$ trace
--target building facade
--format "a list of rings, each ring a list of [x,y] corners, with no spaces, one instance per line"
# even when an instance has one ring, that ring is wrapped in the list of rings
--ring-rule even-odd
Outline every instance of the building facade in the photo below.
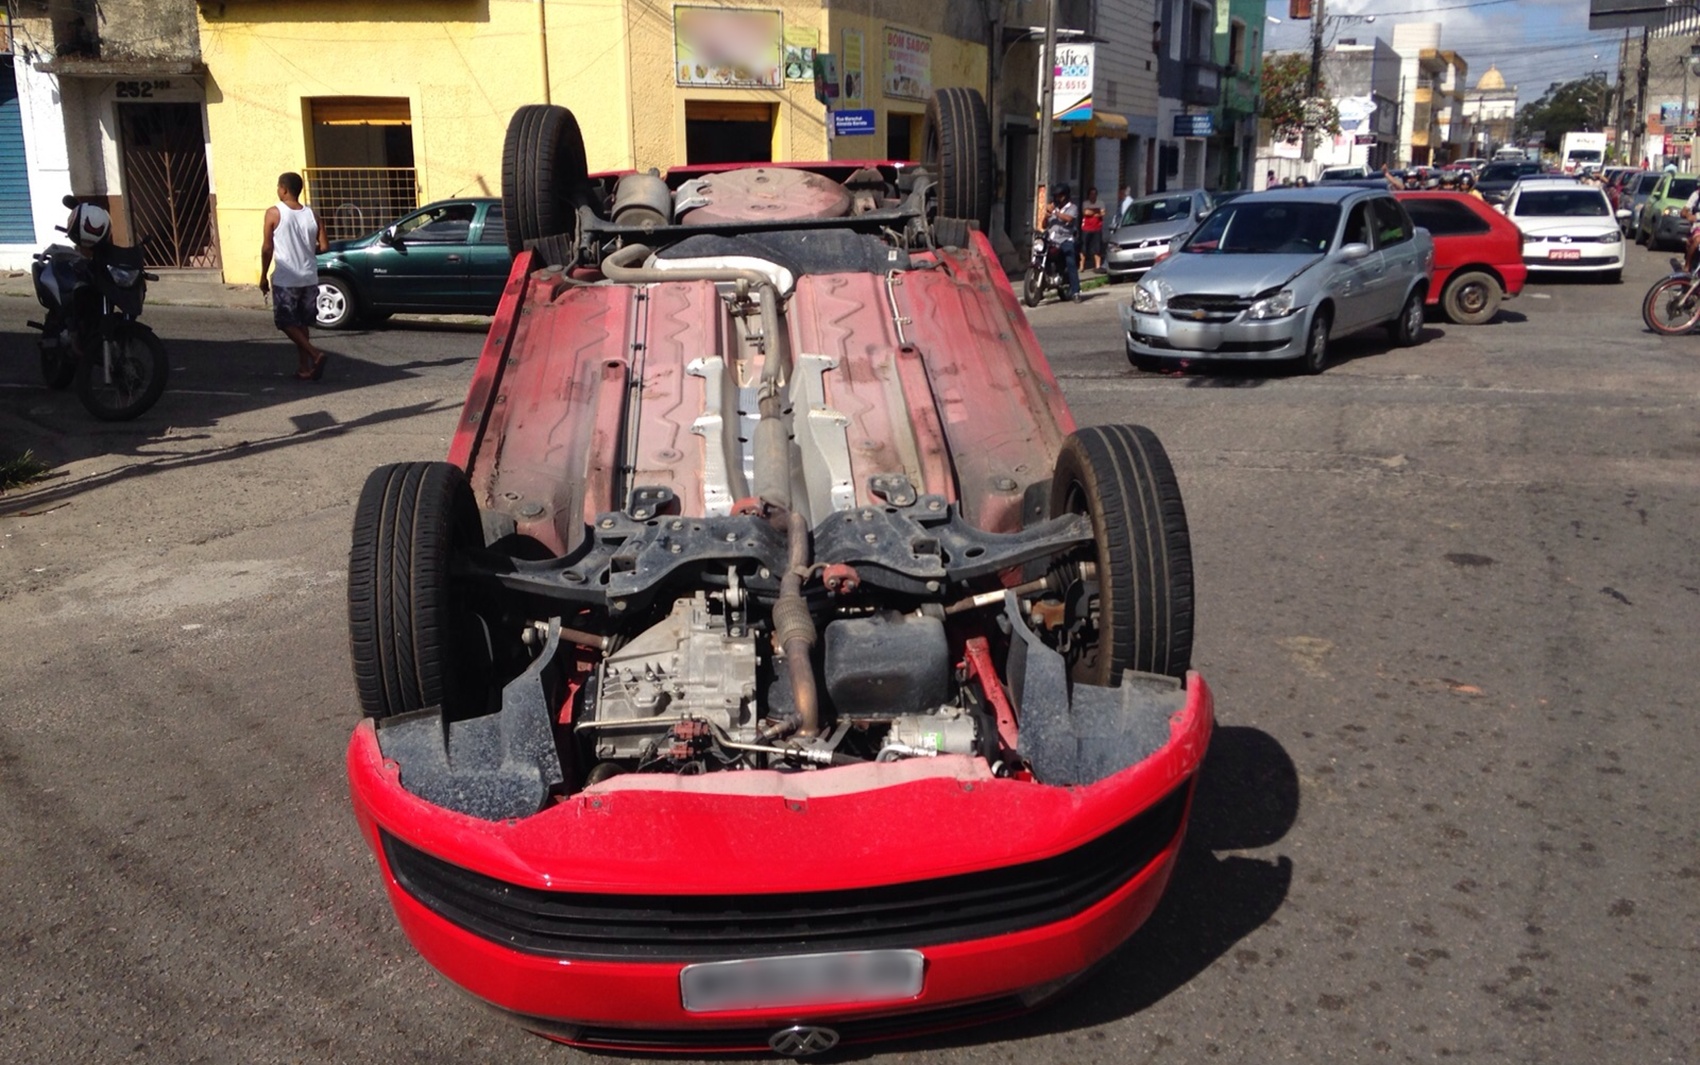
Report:
[[[1394,27],[1391,45],[1401,58],[1400,89],[1400,130],[1397,162],[1401,165],[1429,165],[1445,161],[1435,156],[1445,143],[1440,131],[1440,117],[1446,106],[1446,97],[1443,86],[1448,66],[1439,49],[1441,27],[1440,23],[1402,23]]]
[[[1312,180],[1325,169],[1340,167],[1363,167],[1370,170],[1396,165],[1399,142],[1399,86],[1402,58],[1381,38],[1367,44],[1347,39],[1323,51],[1322,77],[1339,115],[1339,133],[1317,137],[1310,164],[1303,163],[1301,143],[1275,141],[1268,121],[1260,124],[1254,187],[1265,188],[1272,173],[1276,182],[1304,177]]]
[[[43,3],[10,5],[10,85],[0,82],[0,97],[11,92],[24,133],[23,173],[27,175],[28,225],[17,219],[0,236],[0,252],[15,265],[21,252],[53,240],[66,215],[59,199],[68,192],[107,207],[113,216],[115,238],[129,243],[147,237],[146,258],[152,267],[217,270],[220,265],[206,119],[205,67],[199,52],[195,0],[49,0]]]
[[[1641,31],[1626,32],[1618,48],[1619,69],[1625,72],[1626,88],[1618,150],[1620,157],[1637,163],[1644,159],[1657,168],[1673,162],[1685,171],[1694,169],[1693,133],[1700,108],[1700,74],[1696,74],[1696,47],[1700,45],[1700,17],[1673,18],[1671,22],[1649,33],[1646,42],[1648,79],[1641,112],[1638,116],[1636,82],[1642,51]]]
[[[200,41],[210,86],[207,121],[224,179],[217,217],[226,281],[257,282],[259,232],[279,172],[298,169],[308,178],[308,197],[338,237],[369,231],[425,201],[456,195],[500,195],[502,143],[509,117],[521,104],[549,102],[570,107],[579,121],[592,171],[737,161],[920,156],[924,106],[934,87],[988,87],[986,6],[969,0],[927,4],[869,0],[845,7],[793,0],[744,7],[712,0],[675,4],[622,0],[491,3],[480,0],[354,0],[335,6],[311,0],[224,0],[200,5]],[[815,97],[813,55],[828,50],[839,60],[838,96],[830,110],[859,112],[855,132],[832,136],[828,110]]]
[[[1260,105],[1264,29],[1267,9],[1265,0],[1215,0],[1215,62],[1219,71],[1220,103],[1206,155],[1206,188],[1227,190],[1250,187],[1254,176],[1258,141],[1257,115]]]

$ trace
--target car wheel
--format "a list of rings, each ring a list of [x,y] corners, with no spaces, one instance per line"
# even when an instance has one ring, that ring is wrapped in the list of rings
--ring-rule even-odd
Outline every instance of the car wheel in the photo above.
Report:
[[[939,216],[977,220],[982,231],[989,231],[994,176],[990,122],[985,100],[976,89],[952,88],[936,90],[925,108],[922,163],[933,170],[937,180],[938,212]]]
[[[1470,271],[1453,276],[1443,291],[1441,301],[1442,309],[1449,320],[1460,325],[1480,325],[1489,322],[1496,316],[1502,297],[1500,286],[1493,276],[1481,271]]]
[[[1038,268],[1029,268],[1024,278],[1023,287],[1023,300],[1029,308],[1037,307],[1043,298],[1045,290],[1045,276],[1044,271]]]
[[[1308,331],[1305,350],[1299,361],[1303,371],[1308,374],[1320,374],[1327,368],[1329,357],[1329,333],[1332,319],[1326,310],[1319,310],[1313,317]]]
[[[1421,289],[1413,289],[1401,309],[1399,316],[1387,325],[1388,333],[1394,345],[1400,347],[1413,346],[1419,342],[1424,324],[1424,295]]]
[[[413,462],[381,466],[368,477],[357,504],[349,562],[348,599],[351,656],[359,700],[366,716],[382,718],[437,706],[456,716],[482,708],[483,686],[488,674],[488,637],[450,571],[458,551],[484,546],[484,537],[476,503],[462,469],[444,462]]]
[[[319,327],[327,329],[345,329],[354,325],[358,317],[358,305],[351,286],[343,279],[323,274],[318,281],[315,315],[315,322]]]
[[[588,171],[582,135],[573,113],[564,107],[532,104],[519,107],[508,124],[502,159],[502,194],[507,243],[510,253],[517,256],[528,242],[574,230],[577,204],[588,201]]]
[[[1064,441],[1051,485],[1050,514],[1088,514],[1095,539],[1086,560],[1094,562],[1094,580],[1079,582],[1071,610],[1080,626],[1080,640],[1070,648],[1071,673],[1075,681],[1114,688],[1127,669],[1184,679],[1191,664],[1194,606],[1190,539],[1179,485],[1163,446],[1152,431],[1141,426],[1113,425],[1079,429]]]

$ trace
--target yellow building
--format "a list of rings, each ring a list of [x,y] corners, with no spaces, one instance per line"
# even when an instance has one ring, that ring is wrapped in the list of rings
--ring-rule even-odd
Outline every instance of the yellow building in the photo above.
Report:
[[[456,195],[500,195],[502,143],[509,117],[522,104],[546,101],[571,107],[580,123],[592,171],[748,160],[918,157],[922,115],[932,88],[987,86],[985,42],[960,36],[982,16],[973,0],[933,3],[857,0],[856,11],[799,0],[744,6],[705,0],[670,5],[647,0],[351,0],[208,0],[199,5],[201,51],[206,70],[207,128],[218,185],[217,229],[226,281],[257,282],[260,226],[279,172],[298,169],[309,179],[308,196],[338,238],[372,230],[419,204]],[[812,55],[817,48],[837,59],[837,111],[854,111],[862,133],[829,137],[828,110],[816,100]]]

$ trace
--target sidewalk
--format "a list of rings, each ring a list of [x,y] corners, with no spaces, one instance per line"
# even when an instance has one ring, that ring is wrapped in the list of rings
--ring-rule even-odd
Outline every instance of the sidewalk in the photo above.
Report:
[[[158,271],[161,280],[148,283],[147,302],[156,305],[256,310],[268,309],[256,286],[226,284],[210,271],[168,271]],[[6,271],[0,274],[0,297],[21,297],[34,300],[35,292],[32,277],[28,271]]]

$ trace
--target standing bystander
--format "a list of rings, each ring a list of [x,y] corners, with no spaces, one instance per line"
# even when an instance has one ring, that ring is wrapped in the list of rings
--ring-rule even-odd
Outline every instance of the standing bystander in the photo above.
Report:
[[[1086,200],[1081,204],[1081,231],[1082,237],[1081,264],[1084,269],[1099,271],[1103,258],[1103,231],[1105,219],[1105,208],[1098,198],[1098,191],[1094,186],[1087,190]]]
[[[278,177],[277,194],[279,202],[266,211],[263,229],[260,290],[264,294],[271,291],[274,324],[296,345],[299,365],[295,376],[298,381],[317,381],[323,376],[327,355],[311,343],[308,329],[315,319],[318,287],[315,252],[328,251],[328,237],[311,209],[299,203],[305,182],[298,173],[287,172]]]

